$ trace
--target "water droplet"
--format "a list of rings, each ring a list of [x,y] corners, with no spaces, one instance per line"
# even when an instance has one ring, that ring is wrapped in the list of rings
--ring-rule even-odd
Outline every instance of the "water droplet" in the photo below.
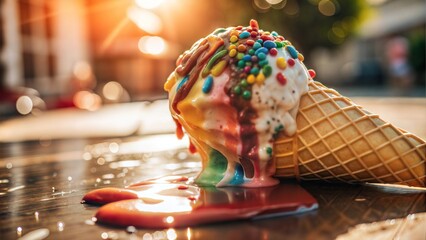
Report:
[[[111,174],[106,174],[102,175],[102,178],[105,179],[112,179],[116,176],[114,174],[110,173]]]
[[[13,164],[9,162],[9,163],[6,164],[6,168],[9,169],[11,169],[13,166]]]
[[[108,239],[108,233],[104,232],[102,233],[101,234],[101,238],[104,239]]]
[[[109,144],[109,149],[111,153],[117,153],[119,150],[119,144],[115,142],[113,142]]]
[[[35,211],[37,212],[34,212],[34,215],[36,222],[39,222],[39,212]]]
[[[91,219],[93,222],[97,222],[97,218],[96,217],[92,217]]]
[[[0,179],[0,184],[7,183],[9,183],[9,180],[7,179]]]
[[[56,191],[55,187],[52,187],[52,192],[54,193]]]
[[[98,177],[96,180],[97,183],[100,183],[101,181],[100,177],[99,179]]]
[[[22,227],[17,227],[16,231],[18,236],[20,236],[18,237],[22,236],[22,231],[23,231]]]
[[[167,239],[172,240],[177,239],[177,234],[175,230],[171,228],[172,229],[168,229],[166,233],[167,235]]]
[[[82,158],[87,161],[91,160],[92,158],[92,157],[91,153],[87,152],[83,153],[83,154]]]
[[[101,157],[97,159],[97,164],[100,165],[104,165],[105,163],[105,159]]]
[[[152,234],[148,233],[145,233],[142,238],[144,240],[152,240],[153,238]],[[155,238],[158,239],[160,238]]]
[[[130,233],[134,233],[138,230],[133,226],[128,226],[126,229],[127,232]]]
[[[29,232],[20,238],[18,239],[27,240],[40,240],[45,239],[49,236],[50,232],[49,229],[45,228],[41,228]]]
[[[60,222],[57,223],[57,225],[58,231],[62,232],[64,230],[65,224],[64,223],[60,221]]]
[[[73,178],[70,176],[69,175],[67,179],[70,183],[71,182]]]
[[[165,222],[170,224],[174,222],[174,217],[173,216],[169,216],[165,218]]]

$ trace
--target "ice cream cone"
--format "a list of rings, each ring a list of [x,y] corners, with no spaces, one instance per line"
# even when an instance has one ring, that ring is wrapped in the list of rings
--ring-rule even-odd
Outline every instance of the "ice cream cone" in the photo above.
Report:
[[[315,81],[309,81],[309,91],[302,96],[296,120],[297,124],[297,133],[291,137],[287,137],[282,134],[277,138],[274,144],[275,152],[276,176],[283,177],[294,177],[304,180],[319,180],[340,181],[353,183],[361,182],[395,183],[404,185],[425,187],[426,149],[425,141],[414,135],[396,127],[382,119],[377,115],[370,113],[354,103],[349,99]]]

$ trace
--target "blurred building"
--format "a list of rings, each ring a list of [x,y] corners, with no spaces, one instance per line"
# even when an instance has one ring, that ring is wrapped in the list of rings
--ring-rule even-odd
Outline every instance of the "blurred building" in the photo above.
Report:
[[[84,15],[83,0],[63,1],[33,0],[3,0],[1,4],[1,30],[3,37],[1,52],[1,61],[4,65],[5,70],[1,79],[2,87],[11,88],[22,86],[38,89],[43,95],[51,95],[60,94],[67,91],[69,81],[75,64],[81,61],[89,61],[89,46],[87,40],[87,34]]]
[[[365,21],[360,27],[356,37],[351,39],[336,49],[331,51],[319,48],[313,54],[314,64],[321,81],[333,85],[387,85],[391,86],[396,84],[393,80],[392,60],[389,55],[391,42],[396,39],[404,39],[406,47],[405,52],[406,64],[409,69],[411,75],[406,78],[412,78],[407,86],[398,86],[398,83],[395,87],[408,87],[425,86],[425,53],[426,1],[422,0],[367,0],[366,2],[372,7],[369,15]],[[399,48],[402,48],[401,43]]]

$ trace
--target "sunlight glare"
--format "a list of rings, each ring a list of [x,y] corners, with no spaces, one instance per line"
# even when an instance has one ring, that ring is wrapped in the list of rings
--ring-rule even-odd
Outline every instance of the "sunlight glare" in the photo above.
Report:
[[[165,1],[163,0],[135,0],[136,5],[142,8],[147,9],[153,9],[158,7]]]
[[[162,22],[160,18],[155,14],[151,12],[135,7],[130,7],[127,12],[127,14],[128,18],[134,22],[139,28],[146,32],[151,34],[155,34],[159,33],[162,29]]]

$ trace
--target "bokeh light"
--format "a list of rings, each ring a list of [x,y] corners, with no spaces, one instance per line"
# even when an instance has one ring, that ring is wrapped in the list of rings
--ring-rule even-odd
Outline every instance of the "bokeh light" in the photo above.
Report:
[[[28,96],[22,96],[18,98],[16,102],[16,108],[19,113],[23,115],[27,115],[27,114],[31,113],[31,112],[33,108],[33,103],[30,97]]]
[[[111,101],[117,101],[121,98],[123,94],[123,90],[124,90],[120,83],[113,81],[111,81],[104,85],[104,86],[102,90],[103,96],[107,99]]]
[[[333,16],[336,12],[336,6],[334,2],[330,0],[321,0],[318,5],[318,9],[322,15],[323,14],[325,16]]]
[[[74,95],[73,100],[74,105],[79,108],[91,111],[94,111],[100,108],[102,101],[99,95],[96,94],[88,91],[79,91]]]
[[[158,34],[162,29],[162,21],[157,15],[153,13],[134,6],[128,9],[127,14],[128,18],[134,22],[140,29],[148,33],[153,34]]]
[[[272,5],[265,0],[253,0],[253,5],[255,9],[259,12],[266,12],[271,6]]]
[[[281,3],[283,0],[267,0],[265,1],[272,5]]]
[[[92,69],[89,63],[85,61],[80,61],[75,64],[73,69],[73,73],[76,78],[80,80],[89,80],[92,76]]]
[[[138,43],[138,47],[140,51],[146,54],[157,55],[159,55],[165,52],[167,46],[165,41],[163,38],[156,36],[145,36],[141,38],[140,39]]]

